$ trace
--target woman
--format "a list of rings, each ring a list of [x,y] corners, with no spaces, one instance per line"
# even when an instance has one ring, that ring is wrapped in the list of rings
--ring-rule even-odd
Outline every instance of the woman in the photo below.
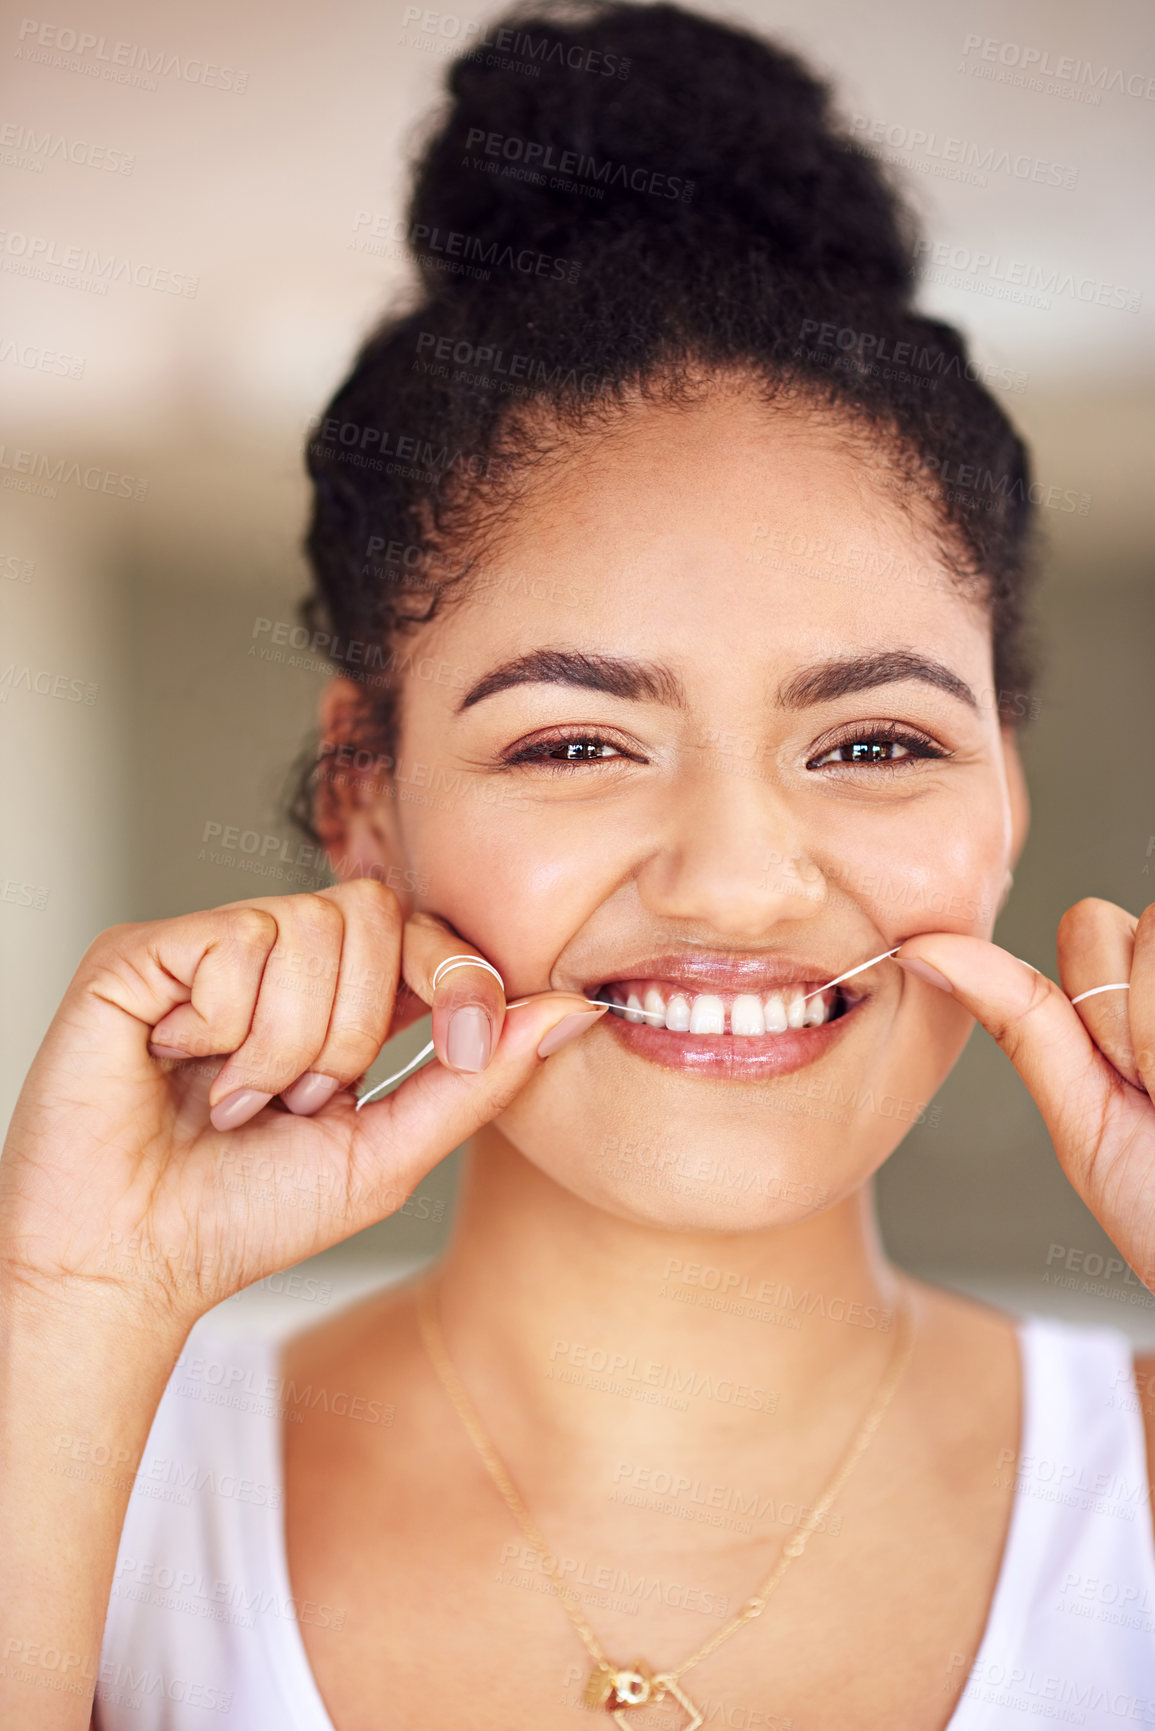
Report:
[[[265,898],[102,934],[85,957],[27,1080],[3,1163],[7,1594],[2,1688],[12,1724],[62,1728],[98,1726],[334,1729],[563,1727],[595,1709],[628,1726],[1016,1728],[1032,1713],[1098,1727],[1155,1712],[1155,1548],[1149,1503],[1155,1359],[1134,1364],[1121,1334],[1014,1318],[900,1274],[879,1246],[870,1181],[957,1060],[976,1018],[999,1040],[1039,1104],[1067,1176],[1141,1277],[1155,1273],[1155,925],[1101,901],[1080,902],[1059,926],[1059,986],[988,941],[1028,824],[1012,722],[1022,713],[1031,484],[1025,451],[950,329],[911,311],[912,229],[876,166],[849,150],[804,67],[742,33],[669,6],[514,16],[451,72],[452,103],[420,164],[407,228],[423,296],[368,341],[310,443],[316,611],[346,648],[325,698],[311,818],[343,881],[317,895]],[[218,1301],[394,1212],[439,1159],[471,1143],[452,1244],[438,1266],[272,1348],[188,1332]],[[386,1039],[432,1006],[435,1061],[359,1110],[355,1089]]]

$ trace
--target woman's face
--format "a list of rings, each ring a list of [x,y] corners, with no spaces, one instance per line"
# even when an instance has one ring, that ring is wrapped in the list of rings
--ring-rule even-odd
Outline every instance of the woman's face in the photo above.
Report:
[[[610,1014],[548,1062],[496,1126],[525,1157],[561,1185],[618,1214],[673,1226],[748,1230],[792,1221],[839,1200],[873,1173],[918,1117],[958,1056],[972,1024],[957,1002],[885,961],[819,998],[814,989],[921,930],[990,934],[1025,816],[994,699],[988,621],[941,564],[932,530],[838,429],[722,389],[695,408],[639,407],[537,477],[469,596],[402,647],[413,659],[404,687],[395,785],[376,813],[383,857],[417,873],[418,905],[446,919],[502,971],[509,998],[555,987],[642,1006],[646,1021]]]

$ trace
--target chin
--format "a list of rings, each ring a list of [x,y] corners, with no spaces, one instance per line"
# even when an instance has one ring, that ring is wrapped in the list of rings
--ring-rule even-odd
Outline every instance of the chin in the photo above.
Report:
[[[924,1122],[929,1102],[957,1057],[973,1023],[959,1024],[954,1002],[943,1005],[943,1025],[933,1030],[922,1017],[901,1028],[891,1006],[870,1011],[866,995],[831,1003],[834,1014],[773,1036],[702,1035],[642,1025],[610,1011],[589,1033],[551,1060],[494,1125],[521,1155],[558,1186],[613,1216],[674,1231],[749,1232],[790,1226],[832,1207],[866,1183],[916,1123]]]
[[[495,1125],[515,1149],[555,1184],[594,1207],[620,1219],[673,1231],[732,1233],[785,1228],[828,1209],[866,1181],[899,1140],[899,1129],[883,1119],[855,1126],[853,1113],[835,1112],[803,1096],[770,1094],[753,1103],[693,1101],[692,1109],[666,1114],[657,1122],[640,1101],[624,1109],[615,1090],[585,1104],[573,1117],[556,1106],[541,1114],[524,1096]]]

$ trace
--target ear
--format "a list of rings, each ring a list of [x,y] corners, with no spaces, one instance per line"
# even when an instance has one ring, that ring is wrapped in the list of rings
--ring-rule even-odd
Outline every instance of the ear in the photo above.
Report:
[[[369,875],[389,883],[405,881],[405,852],[398,829],[394,759],[374,744],[369,728],[370,710],[364,689],[353,680],[336,676],[325,687],[318,706],[321,729],[320,759],[316,775],[313,820],[336,876],[342,881]],[[411,912],[405,892],[397,892],[406,916]]]
[[[1002,730],[1002,738],[1011,816],[1011,842],[1009,864],[1012,869],[1017,863],[1025,844],[1030,822],[1030,806],[1029,795],[1016,735],[1013,729],[1007,727]]]

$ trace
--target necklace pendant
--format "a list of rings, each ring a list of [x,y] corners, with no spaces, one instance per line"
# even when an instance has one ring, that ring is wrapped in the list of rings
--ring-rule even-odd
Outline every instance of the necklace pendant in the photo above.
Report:
[[[698,1731],[704,1722],[704,1715],[692,1700],[688,1697],[674,1678],[664,1674],[659,1674],[652,1679],[654,1691],[653,1700],[658,1701],[668,1696],[677,1702],[687,1714],[687,1721],[680,1731]]]
[[[698,1731],[704,1722],[702,1713],[670,1675],[653,1673],[643,1660],[638,1659],[629,1668],[602,1663],[590,1673],[583,1697],[584,1705],[592,1709],[604,1708],[621,1731],[634,1731],[627,1716],[631,1708],[658,1704],[669,1696],[680,1705],[688,1716],[686,1722],[678,1731]]]
[[[590,1674],[587,1680],[583,1696],[583,1706],[595,1710],[605,1707],[614,1691],[615,1671],[607,1664],[599,1664]]]
[[[645,1662],[636,1659],[632,1666],[619,1666],[606,1661],[601,1662],[591,1673],[587,1681],[583,1697],[584,1705],[592,1709],[605,1708],[615,1715],[619,1709],[638,1706],[661,1699],[662,1690],[655,1690],[653,1676]]]

